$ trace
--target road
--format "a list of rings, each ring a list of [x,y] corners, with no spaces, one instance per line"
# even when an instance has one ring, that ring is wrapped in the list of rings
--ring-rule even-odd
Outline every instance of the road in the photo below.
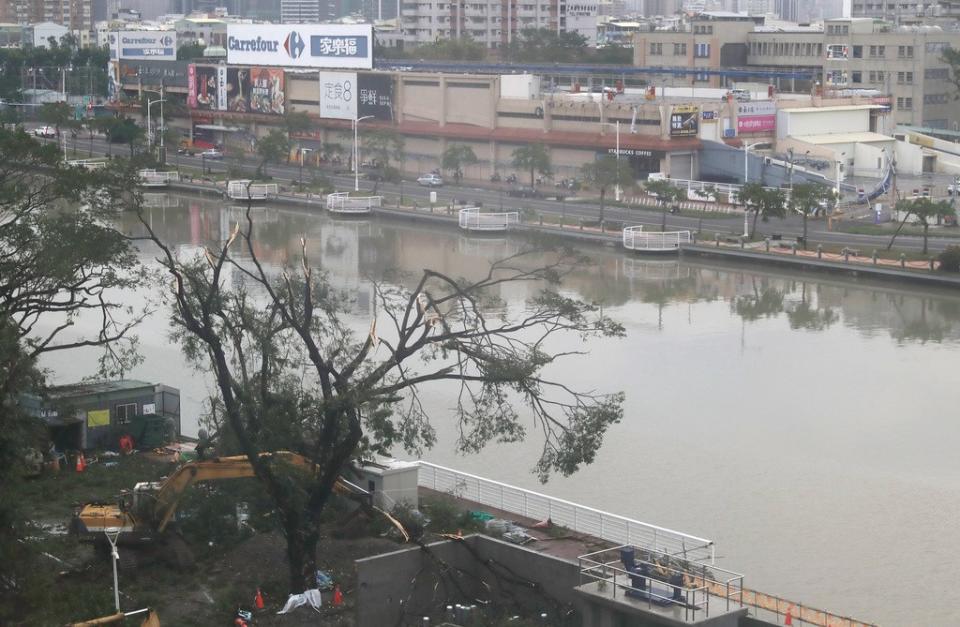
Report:
[[[437,203],[450,203],[461,201],[498,210],[529,210],[558,217],[565,215],[570,224],[581,220],[597,220],[600,212],[599,203],[592,200],[569,200],[516,198],[509,196],[503,188],[465,185],[436,188],[421,187],[414,181],[405,181],[399,184],[381,182],[376,187],[378,193],[396,198],[402,194],[405,202],[428,203],[431,190],[437,192]],[[828,231],[823,220],[810,220],[808,224],[808,240],[813,244],[844,245],[859,249],[862,255],[874,249],[884,250],[889,242],[890,235],[867,235]],[[668,214],[666,220],[668,230],[698,230],[736,235],[743,233],[743,217],[720,214],[702,218],[679,214]],[[231,168],[241,167],[252,175],[258,162],[230,157],[224,160],[203,159],[198,156],[178,155],[168,150],[167,166],[199,168],[205,166],[210,172],[224,172]],[[664,219],[660,211],[637,207],[626,208],[605,206],[605,220],[650,226],[659,229]],[[130,153],[126,144],[109,144],[101,137],[95,136],[91,143],[88,137],[79,136],[75,144],[80,158],[85,158],[90,152],[94,157],[106,155],[125,156]],[[767,234],[777,233],[789,238],[802,235],[802,219],[797,215],[759,225],[759,229]],[[340,190],[351,190],[354,186],[354,176],[347,173],[337,174],[330,170],[304,167],[302,180],[309,181],[314,174],[325,176]],[[271,164],[264,170],[276,180],[296,182],[300,179],[299,165]],[[904,235],[897,238],[896,245],[897,250],[917,252],[922,251],[922,237]],[[960,239],[930,236],[929,251],[935,254],[950,245],[960,244]],[[371,190],[375,187],[374,182],[360,178],[360,189]],[[67,138],[68,148],[73,149],[73,140]]]

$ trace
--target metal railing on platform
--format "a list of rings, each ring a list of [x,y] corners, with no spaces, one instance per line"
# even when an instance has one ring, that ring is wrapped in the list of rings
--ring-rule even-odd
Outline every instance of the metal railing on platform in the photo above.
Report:
[[[466,207],[459,210],[459,224],[460,228],[470,231],[504,231],[508,229],[509,225],[519,223],[519,212],[481,212],[480,207]]]
[[[629,250],[655,252],[665,252],[678,250],[681,244],[688,244],[692,242],[691,231],[644,232],[642,226],[631,226],[623,228],[622,239],[624,248]]]
[[[226,194],[230,199],[237,200],[265,200],[269,197],[275,197],[278,193],[278,185],[274,183],[258,183],[247,180],[232,180],[228,182]]]
[[[333,213],[348,214],[366,214],[371,212],[375,208],[382,207],[382,196],[351,196],[349,192],[335,192],[327,195],[326,206],[327,210]]]
[[[418,478],[419,486],[445,493],[520,516],[536,520],[550,519],[553,523],[579,533],[586,534],[618,544],[629,544],[695,562],[714,563],[714,541],[635,520],[568,501],[420,460]]]

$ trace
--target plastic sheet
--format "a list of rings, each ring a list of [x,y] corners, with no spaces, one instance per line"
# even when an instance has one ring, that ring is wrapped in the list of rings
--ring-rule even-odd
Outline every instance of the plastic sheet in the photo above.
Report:
[[[319,590],[314,589],[312,590],[307,590],[300,594],[293,594],[289,595],[287,602],[281,610],[276,613],[280,614],[285,614],[305,605],[312,607],[315,611],[319,612],[321,605],[321,594]]]

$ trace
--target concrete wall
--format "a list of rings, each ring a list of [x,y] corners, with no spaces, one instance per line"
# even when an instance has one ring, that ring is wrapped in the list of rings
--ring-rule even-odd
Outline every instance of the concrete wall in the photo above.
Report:
[[[476,603],[476,599],[498,599],[498,604],[512,603],[516,613],[547,612],[555,627],[575,627],[580,625],[579,600],[573,599],[572,589],[580,582],[577,564],[484,536],[469,536],[465,543],[446,541],[428,545],[429,550],[451,567],[448,575],[439,577],[437,563],[425,552],[417,547],[355,561],[358,579],[357,604],[357,627],[381,627],[385,625],[396,625],[398,616],[403,612],[406,618],[399,625],[420,625],[419,619],[426,615],[439,619],[446,604]],[[531,580],[539,583],[539,587],[511,584],[510,580]],[[467,543],[475,550],[483,564],[463,545]],[[566,615],[571,608],[575,613]]]
[[[743,151],[721,143],[704,141],[704,149],[700,152],[699,167],[701,180],[714,180],[742,182],[744,167]],[[765,157],[750,152],[749,157],[750,180],[756,182],[761,174],[763,183],[768,186],[776,186],[787,185],[789,178],[788,168],[773,164],[766,164]],[[794,169],[793,178],[794,184],[805,182],[818,182],[833,185],[821,176],[810,174]],[[825,175],[832,176],[833,172],[824,171]]]
[[[870,132],[870,109],[837,110],[825,108],[821,111],[794,111],[782,109],[778,111],[777,120],[777,138],[791,136],[818,135],[836,133]]]

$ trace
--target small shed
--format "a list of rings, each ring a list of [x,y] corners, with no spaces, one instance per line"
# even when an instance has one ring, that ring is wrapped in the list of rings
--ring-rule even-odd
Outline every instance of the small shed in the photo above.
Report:
[[[136,380],[123,380],[82,383],[51,387],[39,406],[38,416],[48,426],[52,440],[60,450],[80,450],[96,448],[117,448],[121,435],[132,435],[137,445],[158,446],[171,440],[181,434],[180,397],[179,390],[165,385]]]
[[[392,510],[395,505],[403,503],[413,508],[418,508],[418,463],[387,458],[378,458],[372,460],[368,459],[356,461],[353,466],[355,471],[361,478],[360,486],[368,490],[373,496],[373,504],[388,511]]]

